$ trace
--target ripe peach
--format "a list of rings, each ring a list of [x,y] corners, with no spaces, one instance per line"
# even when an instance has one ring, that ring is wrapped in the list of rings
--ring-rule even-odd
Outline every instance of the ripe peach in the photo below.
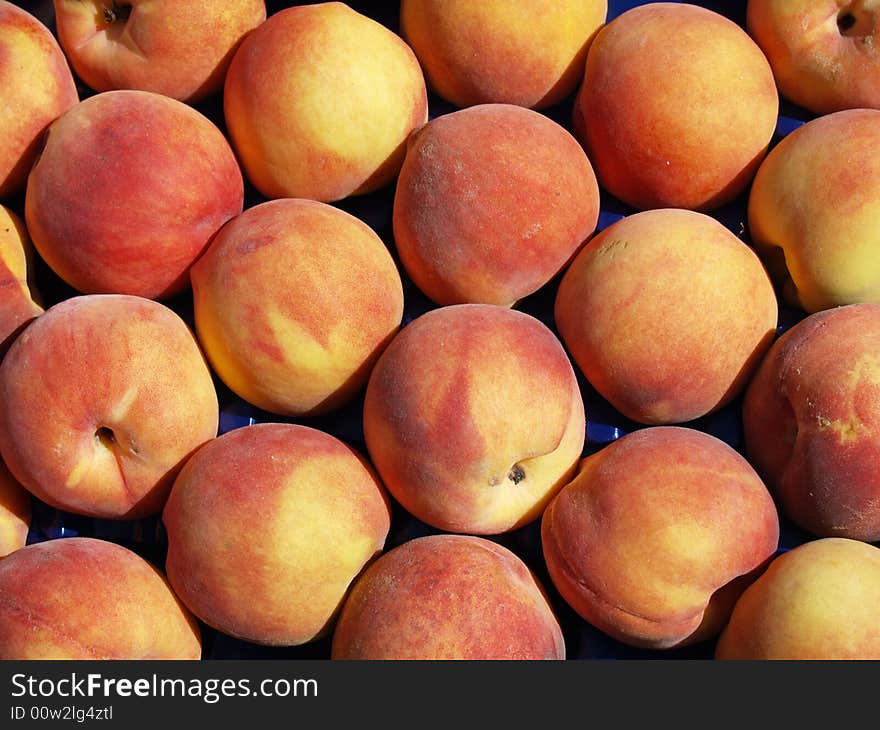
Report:
[[[371,457],[387,488],[409,513],[440,530],[494,535],[536,520],[549,499],[570,477],[582,452],[585,432],[584,407],[577,380],[561,343],[543,323],[527,314],[494,305],[466,304],[433,309],[404,327],[380,357],[368,381],[363,414],[364,437]]]
[[[787,135],[767,156],[755,177],[748,200],[748,221],[752,241],[788,303],[812,313],[826,308],[866,301],[880,302],[880,235],[876,223],[880,210],[880,161],[873,151],[880,142],[880,110],[858,109],[834,113],[812,120]]]
[[[381,552],[390,526],[390,510],[384,491],[365,461],[348,446],[328,434],[300,425],[265,423],[229,431],[196,452],[178,476],[162,516],[168,535],[167,574],[173,589],[197,616],[220,631],[253,642],[269,645],[301,645],[327,632],[354,578],[368,562]]]
[[[735,605],[732,615],[717,644],[715,658],[724,660],[880,660],[880,549],[860,541],[841,538],[823,538],[802,544],[774,559],[765,573],[747,588]]]
[[[34,298],[39,295],[31,283],[33,271],[33,250],[26,228],[18,216],[0,204],[0,356],[4,353],[13,339],[26,324],[44,311]]]
[[[321,202],[298,199],[281,199],[254,206],[230,222],[218,234],[191,272],[196,332],[215,371],[231,389],[247,401],[267,411],[292,416],[312,415],[339,407],[363,388],[375,359],[400,326],[403,310],[403,291],[400,277],[386,245],[371,228],[353,216]]]
[[[664,209],[633,214],[602,230],[576,257],[560,282],[555,305],[555,323],[573,358],[592,385],[624,415],[642,424],[682,423],[715,411],[741,392],[773,340],[777,323],[777,302],[771,281],[756,254],[718,221],[698,212],[674,209]]]
[[[431,300],[442,305],[476,302],[509,306],[537,290],[557,274],[595,229],[599,210],[599,190],[592,166],[577,141],[561,126],[538,112],[507,104],[485,104],[437,117],[412,136],[396,188],[393,213],[393,227],[398,255],[413,281]]]
[[[742,412],[747,455],[779,501],[782,512],[802,528],[821,537],[840,536],[873,542],[880,539],[880,424],[880,303],[843,306],[813,314],[792,327],[773,345],[747,389]]]
[[[4,557],[25,545],[28,537],[31,519],[31,498],[29,493],[13,478],[5,464],[0,459],[0,558]]]
[[[182,291],[189,285],[189,268],[224,222],[242,211],[244,190],[241,172],[229,144],[217,126],[194,109],[171,98],[147,91],[109,91],[84,100],[50,126],[46,145],[29,178],[25,203],[25,217],[34,245],[51,268],[71,286],[83,293],[119,293],[164,299]]]
[[[875,3],[859,0],[749,0],[747,8],[747,25],[750,33],[768,58],[781,94],[797,104],[817,114],[826,114],[848,108],[880,108],[880,60],[874,46],[880,42],[880,26]]]
[[[480,537],[444,534],[415,538],[384,554],[359,577],[344,605],[334,630],[331,657],[337,660],[558,660],[565,659],[564,637],[540,582],[519,557],[499,544]]]
[[[107,541],[83,537],[51,540],[23,547],[0,562],[0,660],[66,659],[71,660],[198,660],[201,656],[200,633],[196,622],[175,596],[160,571],[131,550]]]
[[[574,91],[582,77],[589,43],[607,17],[607,0],[533,0],[513,3],[496,0],[477,2],[470,0],[402,0],[400,7],[401,36],[412,46],[424,70],[429,86],[443,98],[460,107],[486,103],[507,103],[541,110],[558,103]]]
[[[30,169],[37,154],[44,131],[49,124],[79,101],[73,76],[63,53],[51,31],[33,15],[9,2],[0,0],[0,100],[0,166],[0,199],[6,199],[23,189]]]
[[[151,300],[122,295],[89,295],[70,298],[51,307],[16,339],[0,365],[0,451],[11,472],[34,496],[55,507],[79,514],[112,519],[132,519],[160,511],[179,466],[193,450],[216,435],[218,424],[218,402],[211,374],[193,336],[182,319],[169,308]]]
[[[386,27],[338,1],[290,7],[273,14],[240,45],[228,70],[224,91],[224,112],[229,134],[250,182],[267,198],[296,197],[330,202],[383,187],[395,178],[402,163],[408,134],[427,120],[427,94],[420,66],[409,46]]]
[[[678,427],[655,427],[633,431],[585,459],[575,479],[563,488],[546,509],[542,522],[542,542],[549,575],[562,596],[585,620],[616,639],[635,646],[664,649],[708,639],[719,632],[727,620],[734,601],[776,551],[779,537],[779,519],[771,496],[748,462],[725,442],[700,431]]]
[[[202,0],[196,4],[168,0],[53,0],[59,41],[78,76],[91,88],[100,92],[118,89],[136,89],[155,92],[186,102],[196,102],[221,88],[232,56],[245,35],[266,19],[265,0]]]
[[[749,184],[766,152],[777,123],[779,99],[771,68],[759,47],[739,25],[713,11],[687,3],[653,2],[626,11],[600,29],[588,53],[584,79],[576,98],[573,119],[575,134],[585,147],[604,189],[636,209],[671,207],[708,211],[735,199]]]

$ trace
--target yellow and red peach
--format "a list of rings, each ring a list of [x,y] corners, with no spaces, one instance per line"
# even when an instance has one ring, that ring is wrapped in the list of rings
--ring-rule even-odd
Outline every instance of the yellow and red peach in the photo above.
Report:
[[[0,659],[5,660],[198,660],[201,656],[201,638],[197,623],[181,604],[158,569],[130,549],[107,541],[84,537],[75,537],[30,544],[0,561]]]
[[[186,102],[195,103],[220,89],[233,54],[245,36],[267,18],[265,0],[203,0],[197,3],[182,3],[175,0],[86,0],[54,0],[55,19],[59,42],[78,76],[91,88],[100,92],[119,89],[137,89],[158,93]]]
[[[872,542],[880,539],[880,473],[876,467],[880,458],[880,304],[865,303],[839,307],[816,313],[797,323],[775,342],[748,387],[743,404],[744,435],[748,457],[776,497],[784,514],[800,527],[820,537],[846,537]]]
[[[33,243],[44,260],[63,280],[82,293],[116,293],[166,299],[189,286],[189,269],[222,224],[242,211],[244,190],[242,175],[231,148],[220,130],[206,117],[182,102],[149,91],[109,91],[86,99],[51,125],[44,150],[29,176],[25,202],[25,218]]]
[[[594,165],[600,184],[612,194],[636,209],[671,207],[708,211],[731,201],[747,188],[766,152],[777,123],[779,99],[770,65],[758,46],[738,24],[714,11],[687,3],[655,2],[631,8],[604,26],[593,41],[587,59],[584,78],[575,101],[572,126]]]
[[[434,302],[444,305],[474,302],[509,306],[546,284],[564,267],[596,227],[599,209],[599,189],[591,164],[577,141],[560,125],[540,113],[509,104],[483,104],[435,118],[411,137],[396,188],[393,211],[393,231],[400,260],[415,284]]]
[[[752,242],[765,261],[786,302],[811,313],[837,306],[861,302],[880,302],[880,236],[876,224],[880,209],[880,161],[873,151],[880,142],[880,110],[857,109],[838,112],[815,119],[791,132],[768,154],[755,177],[748,199],[748,221]]]
[[[880,108],[880,60],[874,47],[880,40],[876,5],[862,0],[749,0],[747,7],[747,26],[750,34],[768,58],[781,94],[797,104],[817,114],[826,114],[849,108]]]
[[[0,356],[4,353],[13,339],[25,325],[43,312],[42,307],[37,303],[38,293],[32,283],[33,275],[33,252],[31,243],[24,224],[19,217],[6,207],[0,205]]]
[[[123,295],[91,295],[69,298],[48,309],[15,340],[0,365],[0,452],[11,472],[33,494],[51,506],[79,514],[110,519],[133,519],[160,511],[178,469],[192,451],[216,435],[218,424],[218,400],[210,371],[191,331],[173,310],[155,301]]]
[[[567,603],[585,620],[619,641],[639,647],[664,649],[698,642],[717,635],[727,621],[735,599],[774,555],[779,540],[779,519],[771,495],[745,458],[724,442],[708,434],[691,429],[670,426],[641,429],[620,438],[584,460],[575,479],[564,487],[545,510],[541,527],[544,556],[551,580]]]
[[[365,460],[350,447],[328,434],[301,425],[265,423],[244,427],[226,433],[196,452],[178,476],[162,516],[168,537],[167,570],[169,581],[184,603],[203,621],[226,634],[264,645],[302,645],[327,633],[352,582],[366,564],[381,552],[391,523],[388,497]]]
[[[24,546],[27,541],[32,515],[30,494],[13,478],[5,464],[0,459],[0,559]]]
[[[774,559],[764,574],[748,587],[737,602],[731,616],[716,645],[715,658],[722,660],[880,660],[880,635],[877,628],[880,623],[880,549],[864,542],[842,538],[825,538],[806,542]]]
[[[497,0],[474,2],[470,0],[402,0],[400,7],[401,34],[414,50],[423,68],[429,86],[444,99],[460,107],[486,103],[506,103],[541,110],[556,104],[572,93],[582,78],[588,47],[595,33],[606,20],[608,0],[532,0],[514,3]]]
[[[388,184],[396,177],[404,156],[407,135],[427,120],[427,92],[420,66],[410,47],[388,28],[338,1],[289,7],[274,14],[247,37],[236,52],[227,74],[224,90],[224,114],[228,132],[250,182],[267,198],[297,197],[332,202],[352,195],[370,192]]]
[[[525,563],[510,550],[492,541],[474,536],[440,534],[408,540],[379,558],[356,581],[344,605],[333,634],[331,656],[334,660],[560,660],[565,658],[564,636],[541,584]]]
[[[349,400],[362,389],[377,357],[399,328],[403,312],[403,287],[392,256],[379,236],[361,220],[327,204],[304,199],[281,199],[253,206],[223,227],[191,272],[195,323],[199,339],[216,373],[236,393],[250,403],[270,412],[293,416],[312,415],[334,409]]]
[[[575,374],[561,343],[547,326],[532,316],[495,305],[465,304],[433,309],[405,326],[381,355],[368,381],[363,413],[363,427],[368,451],[386,487],[408,512],[429,525],[452,533],[495,534],[511,530],[537,519],[549,499],[570,478],[582,453],[585,431],[584,405]]]
[[[7,199],[24,189],[27,176],[39,150],[44,131],[48,125],[79,101],[74,79],[64,54],[50,30],[34,16],[12,3],[0,0],[0,97],[3,101],[0,112],[0,199]]]
[[[634,214],[616,222],[594,237],[569,266],[558,288],[555,305],[555,323],[575,362],[593,386],[618,410],[636,422],[656,425],[687,422],[718,409],[742,391],[775,336],[778,308],[773,286],[756,253],[715,219],[695,211],[663,209]]]

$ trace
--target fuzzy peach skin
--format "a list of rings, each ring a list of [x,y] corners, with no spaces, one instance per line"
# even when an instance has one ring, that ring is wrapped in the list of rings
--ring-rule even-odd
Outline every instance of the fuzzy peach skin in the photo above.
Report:
[[[4,463],[0,459],[0,558],[5,557],[26,544],[32,516],[31,503],[31,496],[12,476]]]
[[[152,92],[126,90],[105,92],[86,99],[51,125],[45,148],[29,176],[25,202],[25,219],[36,249],[56,274],[81,293],[117,293],[165,299],[183,291],[189,284],[189,268],[221,225],[242,211],[244,191],[242,175],[232,150],[220,130],[207,118],[186,104]]]
[[[403,160],[407,135],[427,121],[427,94],[424,79],[416,57],[406,43],[386,27],[337,1],[286,8],[276,13],[246,38],[233,58],[226,78],[223,101],[226,126],[249,181],[267,198],[297,197],[329,202],[379,189],[393,181]]]
[[[604,189],[636,209],[672,207],[709,211],[734,199],[747,188],[765,154],[776,127],[779,99],[771,69],[761,50],[740,26],[711,10],[685,3],[655,2],[633,8],[612,20],[597,34],[588,54],[584,79],[574,103],[573,125],[576,136],[584,145]]]
[[[79,514],[108,519],[132,519],[160,512],[180,465],[192,451],[216,435],[218,426],[218,401],[210,371],[192,333],[177,314],[158,302],[124,295],[84,295],[65,300],[48,309],[16,339],[0,365],[0,452],[11,472],[35,496],[54,507]]]
[[[743,409],[744,433],[748,457],[776,496],[785,515],[806,530],[821,537],[840,536],[872,542],[880,539],[880,338],[880,304],[854,304],[813,314],[792,327],[773,345],[746,392]]]
[[[535,520],[554,493],[571,477],[582,452],[585,434],[584,407],[577,380],[561,343],[543,323],[527,314],[495,305],[465,304],[433,309],[404,327],[380,357],[368,381],[363,414],[364,433],[369,454],[386,486],[407,511],[422,521],[444,531],[496,535]]]
[[[541,584],[524,562],[507,548],[482,537],[442,534],[411,539],[382,556],[359,577],[344,605],[333,634],[331,658],[336,660],[565,660],[564,637]]]
[[[12,340],[25,325],[43,312],[42,306],[38,302],[39,294],[33,284],[33,248],[23,221],[9,209],[0,204],[0,355],[5,352]]]
[[[779,536],[779,520],[771,495],[747,461],[731,447],[711,435],[691,429],[667,426],[642,429],[628,434],[584,460],[575,479],[564,487],[545,510],[541,526],[543,552],[551,580],[567,603],[588,622],[619,641],[639,647],[665,649],[697,642],[717,635],[726,622],[736,598],[776,552]]]
[[[27,176],[39,149],[44,131],[49,124],[79,101],[74,79],[63,52],[49,29],[35,17],[12,3],[0,0],[0,98],[3,102],[0,106],[0,200],[9,198],[24,189]]]
[[[841,538],[825,538],[804,543],[774,559],[765,573],[742,594],[716,646],[715,659],[723,660],[880,660],[880,548],[860,541]]]
[[[768,58],[781,94],[797,104],[817,114],[826,114],[849,108],[880,108],[880,57],[875,46],[880,45],[880,5],[874,0],[749,0],[747,8],[747,25],[749,32]]]
[[[509,306],[544,285],[561,270],[596,228],[599,210],[599,189],[591,164],[577,141],[560,125],[537,112],[507,104],[482,104],[435,118],[411,137],[396,187],[393,210],[393,229],[398,255],[411,278],[430,299],[442,305],[476,302]]]
[[[577,256],[564,275],[557,292],[554,313],[556,325],[575,362],[593,386],[618,410],[637,423],[656,424],[684,423],[718,409],[742,391],[775,336],[779,308],[772,284],[756,253],[714,218],[697,212],[675,209],[664,209],[633,214],[602,230]]]
[[[397,331],[403,314],[403,284],[390,253],[376,233],[359,219],[327,204],[303,199],[280,199],[253,206],[220,230],[203,257],[194,266],[191,273],[196,330],[215,372],[231,389],[247,401],[267,411],[290,416],[314,415],[340,406],[360,392],[378,355]]]
[[[301,425],[265,423],[240,428],[224,434],[197,451],[178,476],[162,516],[168,535],[167,573],[174,590],[198,617],[221,632],[263,645],[302,645],[327,633],[351,583],[365,565],[381,552],[390,526],[390,509],[386,494],[366,461],[350,447],[328,434]]]
[[[474,2],[470,0],[402,0],[400,7],[401,34],[414,50],[424,70],[429,86],[443,98],[460,107],[486,103],[507,103],[535,109],[543,109],[558,103],[574,91],[583,75],[587,49],[596,31],[604,24],[607,14],[607,0],[531,0],[513,3],[497,0]]]
[[[173,0],[54,0],[55,19],[59,42],[78,76],[91,88],[100,92],[118,89],[137,89],[159,93],[185,102],[194,103],[221,89],[232,56],[245,36],[267,18],[265,0],[202,0],[196,3]]]
[[[5,660],[197,660],[201,658],[201,638],[197,623],[173,593],[162,573],[142,557],[126,548],[107,541],[84,537],[57,539],[29,545],[0,561],[0,659]]]
[[[880,211],[880,159],[873,152],[880,143],[880,110],[859,109],[838,112],[814,119],[790,133],[775,146],[762,164],[753,182],[748,201],[748,222],[752,242],[764,260],[785,301],[810,313],[837,306],[861,302],[880,302],[880,231],[875,224]]]

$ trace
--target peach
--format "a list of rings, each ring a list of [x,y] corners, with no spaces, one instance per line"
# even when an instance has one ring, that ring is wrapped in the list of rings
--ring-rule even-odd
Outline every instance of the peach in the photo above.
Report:
[[[880,42],[880,20],[875,2],[862,0],[749,0],[747,8],[747,25],[749,32],[768,58],[781,94],[797,104],[817,114],[826,114],[849,108],[880,108],[880,60],[874,46]]]
[[[224,113],[228,132],[250,182],[267,198],[295,197],[331,202],[384,187],[396,177],[404,157],[406,136],[427,120],[427,92],[420,66],[410,47],[388,28],[338,1],[285,8],[274,14],[246,38],[234,56],[226,77],[224,92]]]
[[[13,478],[5,464],[0,459],[0,558],[5,557],[26,544],[31,520],[31,501],[30,494]]]
[[[385,244],[369,226],[347,213],[324,203],[300,199],[280,199],[253,206],[223,227],[191,272],[195,322],[199,339],[215,371],[230,388],[248,402],[270,412],[293,416],[312,415],[341,406],[363,388],[375,359],[399,327],[404,309],[401,277]]]
[[[880,110],[865,109],[842,111],[815,119],[794,130],[778,143],[763,162],[753,182],[748,201],[748,221],[752,242],[765,262],[785,301],[810,313],[837,306],[867,301],[880,302],[880,236],[876,224],[880,209],[880,160],[872,151],[880,142]]]
[[[880,538],[880,418],[880,304],[853,304],[816,313],[799,322],[774,343],[746,391],[743,408],[743,424],[747,455],[778,500],[783,513],[802,528],[821,537],[846,537],[872,542]]]
[[[329,629],[353,579],[382,550],[391,523],[388,499],[368,464],[350,447],[328,434],[304,426],[266,423],[248,426],[225,433],[196,452],[178,476],[162,516],[168,535],[167,574],[173,589],[198,617],[224,633],[264,645],[300,645],[317,639]]]
[[[583,82],[576,97],[573,118],[575,134],[585,147],[604,189],[636,209],[673,207],[707,211],[734,200],[750,183],[767,149],[776,128],[779,100],[770,65],[760,49],[742,28],[732,21],[708,9],[685,3],[655,2],[632,8],[612,20],[598,33],[589,50]]]
[[[584,445],[585,429],[584,405],[572,366],[559,340],[542,322],[527,314],[495,305],[463,304],[431,310],[405,326],[379,358],[367,384],[362,425],[369,454],[386,486],[403,507],[418,519],[443,531],[488,534],[506,532],[535,520],[554,493],[567,481],[576,467]]]
[[[43,312],[42,306],[34,298],[39,299],[39,294],[33,284],[33,251],[31,242],[24,224],[18,216],[6,207],[0,205],[0,356],[4,353],[13,339],[26,324]]]
[[[880,660],[880,549],[864,542],[842,538],[823,538],[802,544],[774,559],[764,574],[748,587],[737,602],[729,621],[716,646],[715,658],[722,660]]]
[[[636,422],[656,425],[686,422],[717,410],[742,391],[775,336],[778,308],[773,286],[757,255],[718,221],[704,214],[676,208],[635,213],[602,230],[578,255],[564,275],[557,292],[554,312],[556,325],[575,362],[593,386],[619,411]]]
[[[154,92],[193,104],[220,89],[233,54],[245,36],[267,18],[265,0],[203,0],[197,3],[183,3],[173,0],[53,0],[59,42],[78,76],[91,88],[100,92],[119,89],[136,89]]]
[[[510,550],[488,539],[472,536],[441,534],[412,539],[391,550],[373,563],[355,583],[340,615],[333,634],[331,656],[335,660],[560,660],[565,658],[564,637],[541,584],[525,563]]]
[[[735,600],[776,552],[779,536],[779,520],[771,495],[747,461],[726,443],[706,433],[686,428],[666,426],[638,430],[618,439],[583,461],[576,478],[563,488],[546,509],[541,524],[542,546],[551,580],[567,603],[585,620],[617,640],[639,647],[665,649],[705,640],[716,635],[726,623]]]
[[[141,556],[120,545],[92,538],[79,537],[52,540],[25,546],[0,562],[0,659],[7,660],[198,660],[201,656],[201,639],[197,623],[176,598],[162,573]]]
[[[155,301],[124,295],[85,295],[67,299],[48,309],[16,339],[0,365],[0,453],[14,476],[37,497],[51,506],[79,514],[110,519],[132,519],[159,512],[179,467],[194,449],[214,437],[218,427],[218,402],[211,374],[192,333],[177,313]]]
[[[240,169],[225,137],[211,121],[184,103],[149,91],[109,91],[86,99],[51,125],[44,150],[29,176],[25,202],[25,219],[36,249],[56,274],[81,293],[127,294],[151,298],[169,298],[189,286],[189,268],[221,225],[242,211],[244,186]]]
[[[402,36],[411,46],[419,59],[430,87],[443,98],[460,107],[486,103],[507,103],[535,109],[542,109],[557,104],[572,93],[582,77],[589,42],[606,20],[608,0],[531,0],[513,3],[496,0],[475,3],[470,0],[402,0],[400,7],[400,24]]]
[[[50,30],[33,15],[9,2],[0,0],[0,96],[3,100],[0,112],[0,199],[6,199],[20,192],[24,187],[28,173],[36,156],[46,127],[79,101],[75,81],[62,50]]]
[[[596,228],[599,210],[599,189],[591,164],[576,140],[560,125],[538,112],[507,104],[483,104],[435,118],[411,137],[396,188],[393,211],[393,231],[400,260],[415,284],[434,302],[444,305],[474,302],[509,306],[548,283],[565,265]]]

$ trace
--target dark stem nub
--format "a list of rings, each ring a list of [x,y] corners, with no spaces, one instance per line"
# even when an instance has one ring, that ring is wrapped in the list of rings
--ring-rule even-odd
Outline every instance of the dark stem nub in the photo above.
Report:
[[[837,23],[840,33],[844,34],[855,26],[857,22],[857,18],[851,12],[845,11],[838,16]]]
[[[105,447],[110,448],[117,443],[113,430],[107,427],[102,426],[97,429],[95,433],[95,436]]]
[[[519,484],[525,477],[525,473],[521,466],[515,465],[510,471],[507,476],[508,479],[512,481],[515,485]]]
[[[119,4],[114,1],[110,7],[105,6],[103,10],[104,18],[105,22],[110,25],[120,21],[124,23],[129,18],[131,11],[131,5]]]

